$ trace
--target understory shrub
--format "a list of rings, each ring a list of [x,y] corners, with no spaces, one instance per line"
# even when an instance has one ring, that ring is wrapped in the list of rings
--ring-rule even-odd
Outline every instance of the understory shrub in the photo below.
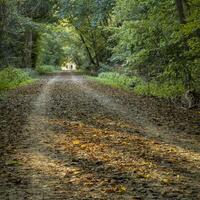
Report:
[[[110,85],[116,87],[122,88],[130,90],[132,89],[136,93],[140,95],[154,96],[158,97],[167,98],[172,98],[181,97],[184,93],[184,87],[182,83],[161,83],[153,82],[147,83],[140,78],[136,76],[134,76],[130,77],[123,74],[121,74],[113,72],[106,72],[104,73],[100,73],[96,80],[104,84]]]
[[[13,67],[9,67],[0,71],[0,90],[4,90],[14,88],[23,85],[27,84],[33,81],[29,75],[21,69],[18,69]]]
[[[173,84],[167,83],[159,84],[155,82],[153,82],[147,83],[149,84],[143,82],[135,87],[134,90],[137,94],[145,95],[149,96],[153,96],[165,98],[172,98],[181,97],[184,93],[184,88],[183,84],[179,83]]]
[[[42,75],[55,72],[57,70],[55,66],[51,65],[39,65],[41,66],[37,66],[36,69],[37,72]]]
[[[38,78],[39,74],[36,70],[29,68],[23,68],[23,71],[28,74],[31,78]]]
[[[113,86],[125,88],[130,89],[135,87],[135,85],[139,84],[140,80],[141,81],[138,77],[134,76],[133,77],[129,77],[125,75],[113,72],[103,72],[105,73],[100,73],[97,79],[105,83],[106,84],[112,85]]]

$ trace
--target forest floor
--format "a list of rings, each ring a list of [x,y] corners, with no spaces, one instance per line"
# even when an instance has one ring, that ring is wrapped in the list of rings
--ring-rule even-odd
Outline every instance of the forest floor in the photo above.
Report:
[[[101,85],[91,80],[87,80],[82,76],[69,73],[62,73],[46,77],[31,85],[8,92],[4,99],[0,100],[0,200],[21,200],[25,199],[40,200],[46,199],[51,200],[83,200],[92,199],[119,200],[167,199],[200,200],[200,111],[183,109],[154,98],[138,96],[130,92]]]

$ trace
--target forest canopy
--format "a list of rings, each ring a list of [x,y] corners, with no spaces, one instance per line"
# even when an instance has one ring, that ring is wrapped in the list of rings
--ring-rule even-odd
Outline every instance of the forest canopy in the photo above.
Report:
[[[122,73],[129,77],[133,76],[136,77],[145,84],[167,85],[169,87],[175,85],[183,90],[194,89],[199,91],[200,79],[200,0],[87,0],[0,0],[0,68],[11,66],[19,68],[30,68],[34,69],[38,66],[43,65],[53,65],[60,66],[66,61],[75,62],[80,69],[96,74],[104,72],[115,72]]]

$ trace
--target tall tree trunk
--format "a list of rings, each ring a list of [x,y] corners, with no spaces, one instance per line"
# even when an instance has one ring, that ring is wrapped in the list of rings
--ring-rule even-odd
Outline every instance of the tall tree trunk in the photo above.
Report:
[[[79,34],[82,42],[83,42],[83,43],[85,47],[89,58],[91,63],[94,65],[96,65],[96,64],[89,49],[89,47],[88,47],[82,34]]]
[[[186,23],[186,16],[184,10],[184,1],[182,0],[175,0],[178,13],[180,22],[182,24]]]
[[[192,85],[192,76],[189,64],[185,63],[183,63],[183,65],[184,71],[183,69],[184,77],[184,81],[183,79],[184,83],[185,89],[191,89]],[[184,7],[187,3],[187,1],[185,0],[175,0],[180,22],[180,24],[185,24],[186,22],[186,16],[185,12]],[[189,47],[186,41],[184,43],[184,48],[187,52],[189,49]]]
[[[36,68],[37,58],[37,52],[38,54],[37,49],[38,40],[39,36],[37,32],[35,32],[33,33],[32,42],[32,53],[31,57],[32,63],[32,68],[35,69]]]
[[[96,63],[95,67],[94,71],[95,70],[96,73],[100,67],[100,63],[99,58],[97,46],[95,33],[92,32],[91,36],[92,40],[93,48],[95,56]]]
[[[99,70],[100,66],[98,54],[95,52],[95,61],[96,59],[95,71]]]
[[[80,66],[81,64],[81,63],[78,57],[76,56],[75,55],[74,59],[77,66]]]
[[[32,66],[32,53],[33,39],[33,35],[32,30],[28,30],[25,34],[25,39],[26,37],[25,41],[26,39],[25,46],[25,52],[24,63],[24,67],[26,67],[31,68]]]

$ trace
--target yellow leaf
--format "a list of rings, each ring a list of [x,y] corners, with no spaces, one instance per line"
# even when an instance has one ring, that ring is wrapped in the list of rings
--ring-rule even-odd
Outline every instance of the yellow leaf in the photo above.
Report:
[[[75,175],[80,174],[80,171],[74,171],[73,174]]]
[[[123,145],[127,145],[127,142],[122,142]]]
[[[163,178],[162,183],[167,184],[171,183],[170,182],[168,179],[164,179]]]
[[[126,192],[127,188],[125,186],[121,185],[119,187],[119,192],[122,193]]]
[[[73,145],[79,145],[80,144],[80,140],[74,140],[73,143]]]
[[[84,144],[80,146],[82,147],[80,148],[84,149],[88,146],[85,144]]]

